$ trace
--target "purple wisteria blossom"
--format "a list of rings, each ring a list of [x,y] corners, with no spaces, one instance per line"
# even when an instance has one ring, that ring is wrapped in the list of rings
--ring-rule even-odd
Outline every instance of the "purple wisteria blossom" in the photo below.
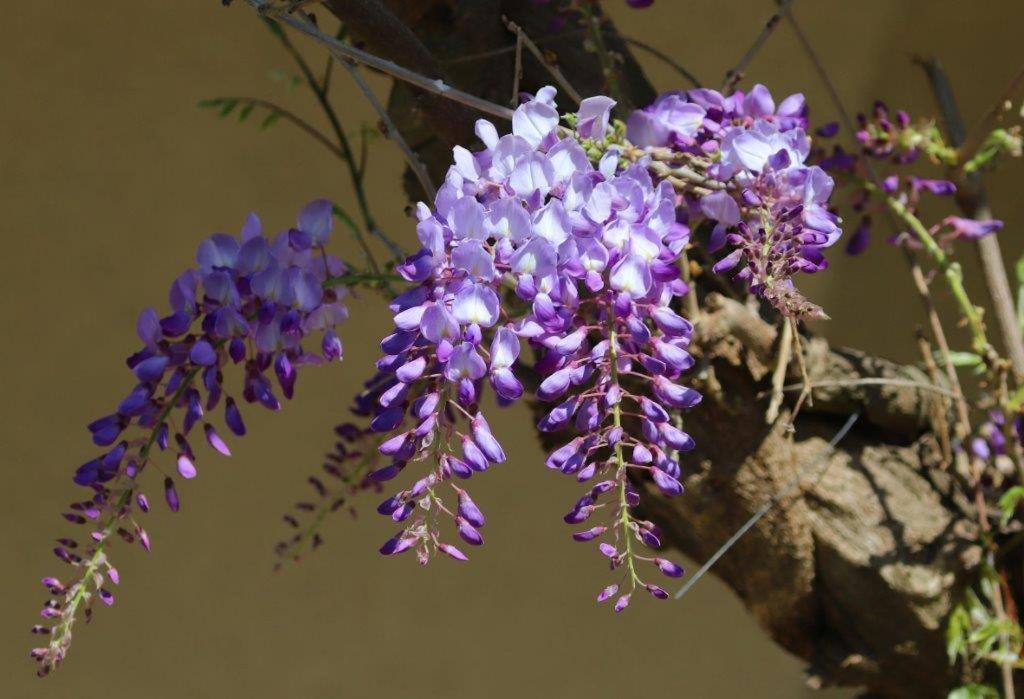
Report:
[[[1001,230],[1004,224],[999,220],[977,220],[954,216],[948,216],[942,220],[942,227],[946,230],[945,239],[958,239],[974,241]]]
[[[923,195],[950,196],[957,192],[954,182],[943,179],[930,179],[903,172],[905,167],[918,161],[922,155],[933,164],[947,168],[957,164],[959,154],[945,143],[941,132],[934,121],[914,119],[902,109],[892,112],[883,102],[876,102],[869,115],[859,114],[857,118],[859,127],[855,135],[861,146],[860,153],[847,153],[838,145],[827,156],[822,148],[813,155],[824,169],[841,178],[846,178],[852,182],[851,207],[861,216],[859,224],[845,247],[850,255],[859,255],[869,246],[872,221],[875,217],[891,220],[887,211],[884,217],[873,216],[872,209],[885,209],[884,204],[870,195],[874,192],[895,199],[907,213],[917,217]],[[948,246],[955,240],[973,241],[1002,229],[1003,223],[997,220],[978,220],[948,215],[940,224],[930,227],[929,233],[937,237],[940,244]],[[887,239],[892,244],[902,244],[916,247],[921,245],[914,235],[906,235],[899,231]],[[828,129],[819,129],[818,134],[827,137],[835,136],[839,127],[833,125]]]
[[[547,464],[592,485],[566,520],[577,525],[599,511],[607,522],[574,537],[581,540],[601,539],[602,550],[624,574],[620,610],[638,585],[660,598],[665,592],[640,578],[639,562],[647,561],[670,576],[682,573],[673,563],[640,555],[634,546],[658,544],[652,524],[635,520],[630,511],[639,495],[628,474],[650,477],[667,494],[682,492],[677,453],[692,448],[692,439],[670,421],[670,413],[697,404],[700,395],[677,381],[693,362],[686,350],[692,326],[671,307],[687,290],[677,263],[690,231],[676,222],[676,194],[667,182],[656,186],[643,165],[624,166],[613,146],[594,164],[577,141],[603,138],[613,100],[593,97],[582,103],[575,135],[559,133],[553,88],[545,88],[515,111],[512,133],[500,137],[490,122],[477,122],[477,133],[486,148],[476,154],[459,147],[432,209],[419,205],[417,233],[424,248],[398,268],[416,286],[394,300],[395,332],[384,339],[378,369],[393,376],[381,397],[373,427],[389,435],[379,449],[393,460],[370,477],[387,481],[418,461],[428,465],[409,485],[378,508],[404,527],[380,549],[387,555],[414,549],[423,563],[437,551],[463,561],[466,554],[445,540],[439,522],[447,518],[466,545],[481,545],[484,516],[467,491],[456,483],[507,459],[479,407],[482,390],[489,383],[501,404],[512,402],[525,393],[516,369],[524,338],[539,357],[534,367],[543,379],[535,396],[559,403],[539,424],[544,432],[574,426],[579,435],[550,456]]]
[[[342,348],[333,328],[346,317],[344,290],[326,283],[329,278],[344,273],[344,265],[323,250],[332,226],[332,204],[318,199],[300,211],[296,226],[270,239],[262,236],[260,219],[250,213],[238,238],[219,233],[200,243],[196,266],[177,278],[170,288],[171,313],[163,317],[150,308],[141,313],[136,327],[143,347],[126,361],[137,382],[113,412],[89,424],[94,444],[106,451],[77,469],[73,481],[89,490],[88,496],[70,505],[64,519],[90,529],[84,540],[61,539],[53,552],[73,569],[69,580],[46,577],[43,582],[52,595],[41,614],[52,626],[34,627],[35,632],[49,635],[49,644],[31,651],[44,675],[64,659],[78,613],[89,615],[96,598],[108,605],[115,601],[109,585],[119,583],[119,576],[109,559],[109,546],[116,537],[150,550],[150,538],[138,520],[152,505],[144,490],[142,473],[152,470],[169,508],[177,512],[181,505],[177,479],[188,480],[197,477],[196,437],[227,457],[231,449],[211,419],[218,409],[228,430],[240,437],[247,431],[237,401],[225,388],[223,370],[231,365],[240,365],[244,373],[240,399],[277,411],[281,405],[278,394],[291,399],[300,366],[341,358]],[[302,345],[313,336],[319,337],[315,353]]]
[[[799,318],[825,317],[822,310],[802,296],[792,282],[797,272],[812,273],[827,268],[823,250],[836,242],[841,234],[838,217],[828,209],[834,184],[830,176],[819,167],[806,164],[811,144],[807,132],[806,106],[802,94],[791,95],[777,105],[766,87],[757,84],[748,92],[739,91],[727,96],[707,88],[662,95],[651,107],[632,113],[626,134],[633,143],[644,148],[665,148],[709,159],[708,175],[726,186],[703,196],[695,207],[700,216],[714,223],[708,249],[713,253],[728,244],[732,250],[714,266],[717,273],[738,269],[735,276],[784,315]]]

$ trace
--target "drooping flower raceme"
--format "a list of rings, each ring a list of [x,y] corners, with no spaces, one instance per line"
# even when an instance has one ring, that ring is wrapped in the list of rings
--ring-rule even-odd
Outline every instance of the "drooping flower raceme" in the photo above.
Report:
[[[697,157],[707,163],[706,175],[723,186],[701,196],[695,207],[697,215],[715,223],[708,247],[711,253],[728,244],[733,250],[715,265],[715,271],[723,272],[739,268],[736,277],[749,285],[751,291],[768,301],[785,316],[804,318],[824,317],[824,313],[797,290],[792,281],[797,272],[814,273],[828,266],[822,251],[836,242],[841,234],[838,217],[827,206],[834,186],[831,177],[820,167],[806,163],[810,150],[804,96],[792,94],[777,106],[767,88],[757,84],[747,93],[739,91],[727,96],[706,88],[662,95],[653,105],[630,116],[627,135],[637,147],[660,148]]]
[[[416,232],[422,248],[395,269],[411,286],[391,301],[395,330],[381,341],[382,356],[353,410],[364,421],[344,425],[324,471],[342,486],[311,477],[317,501],[302,500],[296,510],[312,513],[313,525],[285,516],[296,532],[279,546],[280,555],[294,558],[321,542],[316,523],[355,490],[382,490],[391,480],[403,484],[377,508],[401,527],[380,549],[385,555],[413,551],[423,564],[439,554],[466,561],[453,536],[472,547],[483,543],[484,514],[464,486],[469,478],[507,459],[480,406],[488,385],[503,406],[526,394],[521,360],[533,359],[531,397],[548,404],[537,428],[543,433],[570,432],[546,458],[546,466],[575,478],[587,488],[564,517],[577,541],[595,541],[616,577],[597,596],[621,612],[640,588],[663,600],[668,594],[646,576],[654,570],[673,578],[683,574],[680,566],[644,550],[661,545],[657,528],[634,513],[645,487],[673,496],[683,491],[680,455],[695,447],[682,425],[682,412],[700,402],[700,394],[680,381],[694,362],[688,351],[693,326],[678,312],[688,288],[681,273],[691,225],[709,229],[711,248],[732,247],[715,269],[738,269],[736,276],[787,316],[812,317],[821,313],[792,286],[793,275],[825,268],[822,250],[837,241],[840,223],[828,207],[833,181],[820,167],[809,165],[804,98],[795,94],[777,106],[763,85],[727,97],[708,89],[669,94],[630,117],[625,142],[620,124],[610,125],[611,98],[590,97],[561,126],[552,88],[544,88],[513,112],[512,133],[501,135],[489,121],[477,122],[480,152],[459,147],[432,206],[418,204]],[[145,310],[137,327],[144,347],[127,361],[138,382],[114,413],[90,424],[94,442],[106,452],[78,469],[74,480],[92,491],[65,516],[93,529],[85,544],[63,539],[55,553],[76,570],[72,580],[44,579],[54,597],[42,611],[54,626],[34,629],[51,635],[49,644],[33,651],[44,674],[65,655],[76,615],[97,599],[113,602],[108,583],[119,579],[106,554],[114,535],[149,546],[148,536],[135,517],[150,507],[139,476],[165,452],[179,475],[162,477],[165,500],[173,511],[181,506],[176,480],[196,477],[195,428],[221,454],[230,450],[208,415],[221,406],[229,430],[245,434],[238,403],[225,392],[222,370],[232,363],[243,365],[242,399],[274,409],[293,394],[298,367],[342,356],[334,326],[346,316],[338,283],[346,268],[323,250],[331,225],[331,204],[317,200],[301,211],[297,226],[268,241],[252,216],[238,238],[218,234],[201,244],[195,268],[174,281],[169,316]],[[690,190],[665,175],[664,162],[689,164]],[[982,234],[952,220],[947,225],[963,237]],[[303,346],[317,334],[319,353]]]
[[[389,480],[414,463],[425,462],[428,470],[378,508],[404,527],[381,548],[386,555],[414,549],[423,563],[437,550],[461,560],[466,554],[444,540],[439,521],[450,519],[463,542],[481,545],[484,516],[465,489],[455,483],[506,459],[479,406],[481,391],[489,383],[502,403],[514,402],[525,392],[516,372],[523,338],[539,355],[534,369],[544,378],[536,397],[561,402],[539,425],[548,432],[574,424],[582,435],[550,456],[548,464],[587,482],[596,481],[568,521],[579,523],[607,505],[608,523],[576,538],[608,538],[601,548],[628,571],[630,589],[641,583],[632,541],[655,541],[650,525],[634,521],[628,509],[638,495],[626,471],[649,474],[666,493],[681,491],[674,453],[691,445],[687,435],[668,423],[668,408],[690,407],[700,396],[676,381],[692,362],[686,351],[690,325],[669,306],[686,291],[677,262],[689,231],[676,222],[676,195],[669,184],[656,186],[642,164],[625,167],[613,146],[595,165],[577,140],[603,141],[612,101],[603,96],[584,100],[577,119],[578,137],[559,129],[553,88],[545,88],[515,111],[512,133],[500,137],[491,123],[480,120],[476,131],[486,148],[476,154],[459,147],[432,210],[421,203],[417,231],[424,248],[398,268],[416,286],[393,302],[396,330],[381,343],[385,354],[377,368],[392,374],[391,386],[381,396],[373,427],[390,435],[380,449],[394,460],[370,477]],[[675,574],[678,568],[664,561],[662,569]],[[665,595],[651,584],[652,594]]]
[[[315,497],[303,499],[295,503],[292,511],[284,515],[283,519],[290,530],[290,536],[275,545],[275,553],[282,559],[275,564],[275,570],[280,569],[286,560],[297,562],[323,544],[322,527],[327,516],[347,506],[353,517],[357,510],[349,503],[352,497],[366,491],[381,493],[381,484],[371,480],[368,475],[378,467],[383,456],[377,451],[381,441],[380,435],[369,428],[368,419],[376,409],[380,395],[388,387],[386,377],[378,372],[366,382],[363,390],[356,396],[350,409],[353,417],[334,427],[336,441],[321,465],[322,472],[308,476],[306,480]]]
[[[233,364],[241,365],[244,375],[240,398],[275,411],[281,407],[277,392],[291,399],[300,366],[341,358],[342,346],[333,329],[348,313],[342,302],[344,290],[324,283],[345,271],[343,264],[323,251],[332,226],[332,204],[318,199],[299,212],[297,226],[270,240],[262,235],[260,220],[251,213],[237,238],[219,233],[200,243],[196,268],[184,272],[170,287],[171,313],[161,318],[152,308],[141,313],[137,328],[143,347],[126,361],[137,383],[112,412],[88,425],[94,443],[105,452],[77,469],[73,480],[90,491],[87,497],[71,504],[65,518],[90,530],[84,540],[61,539],[54,553],[72,568],[70,579],[43,578],[52,596],[41,612],[49,624],[34,627],[34,632],[50,636],[48,645],[33,650],[41,675],[50,671],[65,657],[77,615],[89,615],[96,598],[109,605],[115,600],[108,584],[117,584],[120,576],[107,555],[115,537],[150,549],[149,536],[137,519],[151,508],[142,474],[154,470],[168,507],[175,512],[181,505],[176,479],[192,479],[198,474],[193,444],[197,433],[216,451],[228,456],[231,450],[210,418],[216,410],[223,410],[223,422],[238,437],[247,432],[238,404],[225,387],[223,371]],[[308,351],[302,344],[313,336],[318,337],[318,352]]]

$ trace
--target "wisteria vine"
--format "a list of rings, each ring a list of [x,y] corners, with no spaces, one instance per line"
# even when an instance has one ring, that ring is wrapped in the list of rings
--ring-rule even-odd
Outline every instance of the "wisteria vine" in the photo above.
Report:
[[[810,132],[807,107],[800,93],[777,102],[764,85],[725,93],[705,88],[667,93],[623,122],[612,118],[615,99],[600,95],[583,99],[575,113],[560,113],[552,86],[523,97],[504,135],[490,121],[477,121],[478,151],[458,146],[434,201],[414,207],[420,250],[384,273],[370,257],[371,269],[353,271],[326,250],[336,208],[324,199],[303,207],[295,226],[269,239],[251,214],[237,237],[218,234],[200,243],[196,264],[172,283],[167,314],[144,310],[136,326],[143,347],[127,359],[137,383],[112,413],[89,424],[94,444],[105,451],[76,470],[73,480],[89,494],[71,505],[64,519],[90,529],[86,537],[60,539],[54,554],[73,569],[69,578],[44,577],[50,597],[33,632],[50,638],[31,652],[45,675],[66,657],[76,619],[90,617],[95,599],[111,605],[120,576],[109,558],[110,544],[117,538],[149,548],[149,535],[140,523],[155,482],[172,512],[182,507],[178,484],[196,477],[195,433],[226,457],[231,451],[210,416],[221,408],[226,429],[240,437],[247,431],[238,403],[225,387],[224,369],[240,364],[240,401],[275,410],[293,396],[300,367],[342,359],[337,326],[346,318],[346,288],[370,281],[378,289],[400,280],[409,285],[389,299],[395,329],[379,343],[383,353],[318,475],[308,477],[316,498],[301,500],[284,519],[292,531],[276,548],[281,559],[298,559],[322,543],[321,522],[360,491],[391,492],[376,510],[401,527],[379,549],[386,556],[411,551],[423,565],[440,554],[461,562],[470,558],[460,545],[482,546],[485,518],[466,481],[510,460],[482,408],[488,385],[500,407],[525,399],[546,404],[538,433],[569,433],[546,455],[545,466],[576,479],[585,489],[563,518],[577,542],[595,542],[613,576],[595,597],[621,613],[640,589],[661,600],[669,596],[647,573],[679,578],[685,571],[661,554],[661,533],[636,513],[648,484],[667,497],[683,494],[686,454],[697,446],[685,429],[686,413],[703,398],[689,375],[696,303],[687,305],[691,253],[765,303],[762,310],[789,324],[828,316],[795,285],[800,275],[827,270],[825,251],[839,241],[843,228],[832,198],[836,184],[846,185],[860,223],[846,244],[847,253],[862,253],[881,208],[904,226],[889,242],[925,251],[946,278],[974,338],[973,349],[993,380],[1000,368],[978,308],[969,300],[950,250],[953,240],[973,241],[1001,230],[1001,222],[949,215],[928,228],[917,215],[922,196],[952,196],[956,183],[898,171],[920,157],[977,173],[1001,153],[1020,154],[1020,131],[1000,131],[964,164],[936,127],[880,105],[859,120],[857,154],[824,145],[840,131],[834,123]],[[1004,381],[981,428],[958,425],[957,455],[978,465],[993,461],[1002,478],[978,497],[998,496],[1008,522],[1024,497],[1024,454],[1020,426],[1021,389],[1012,394]],[[352,164],[352,151],[340,130],[338,152]],[[888,163],[898,170],[878,176],[873,163]]]
[[[786,314],[802,315],[805,307],[778,299],[793,297],[792,274],[824,266],[792,260],[820,260],[819,248],[835,241],[831,233],[804,233],[816,221],[835,222],[822,207],[831,184],[807,194],[819,172],[802,166],[807,152],[802,99],[793,97],[776,110],[762,85],[748,96],[699,91],[665,97],[624,124],[609,121],[614,100],[601,96],[586,99],[561,125],[553,88],[544,88],[514,111],[511,133],[501,136],[489,121],[476,124],[483,151],[460,148],[432,207],[417,206],[417,233],[423,248],[395,269],[414,286],[394,298],[395,331],[380,343],[384,354],[359,404],[367,423],[339,428],[340,444],[325,469],[354,492],[396,478],[413,464],[427,467],[377,509],[403,526],[380,550],[388,555],[412,549],[423,563],[438,551],[461,561],[468,558],[440,528],[446,519],[466,545],[481,545],[484,514],[460,482],[508,458],[479,406],[487,384],[503,405],[523,397],[522,340],[535,356],[530,370],[541,377],[534,397],[556,403],[537,426],[544,433],[572,428],[575,435],[548,456],[546,464],[588,485],[564,520],[590,526],[572,534],[577,541],[595,541],[621,576],[597,597],[617,596],[616,611],[625,608],[638,586],[663,599],[665,590],[641,577],[640,563],[677,577],[683,569],[662,557],[642,555],[639,546],[660,547],[658,529],[634,516],[638,478],[649,477],[665,495],[682,492],[679,456],[694,447],[677,416],[700,401],[700,393],[679,381],[694,362],[687,351],[693,325],[680,314],[679,299],[689,292],[679,261],[690,241],[691,218],[706,217],[715,223],[713,248],[733,244],[727,263],[746,253],[743,279]],[[237,401],[225,392],[223,368],[242,365],[242,400],[275,410],[293,394],[299,366],[342,357],[342,344],[334,328],[346,315],[343,299],[347,267],[324,250],[332,224],[332,204],[320,199],[301,211],[296,226],[268,240],[252,214],[237,238],[219,233],[200,244],[196,265],[173,282],[167,316],[148,308],[139,316],[138,333],[144,347],[127,361],[138,383],[113,413],[89,425],[95,443],[110,450],[77,469],[74,482],[90,490],[90,498],[73,504],[65,519],[92,528],[85,544],[64,538],[55,553],[75,570],[71,581],[43,580],[53,596],[42,612],[53,623],[33,630],[50,636],[49,644],[32,651],[45,674],[65,657],[76,615],[90,613],[94,599],[113,603],[108,584],[120,581],[107,553],[113,536],[150,545],[138,518],[151,506],[140,479],[147,466],[157,470],[168,508],[181,508],[177,480],[196,477],[196,456],[189,441],[197,424],[213,449],[227,455],[230,448],[208,417],[222,404],[225,425],[239,437],[246,431]],[[650,163],[686,159],[706,186],[682,193]],[[278,550],[291,558],[320,543],[320,533],[288,515],[285,520],[299,531]],[[322,505],[300,502],[298,510],[313,513],[314,525],[341,504],[318,477],[310,478]],[[311,333],[322,335],[318,354],[302,347]],[[756,235],[772,239],[757,252],[748,246]],[[356,471],[341,471],[357,455]]]

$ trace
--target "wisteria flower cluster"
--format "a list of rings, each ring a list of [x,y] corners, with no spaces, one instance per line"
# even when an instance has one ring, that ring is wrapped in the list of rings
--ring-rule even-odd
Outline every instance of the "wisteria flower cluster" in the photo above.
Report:
[[[728,245],[733,249],[714,268],[718,273],[738,269],[735,276],[784,315],[797,318],[821,318],[825,312],[805,298],[792,283],[797,272],[815,273],[828,267],[822,251],[836,243],[841,234],[838,217],[828,208],[834,180],[819,166],[806,164],[812,145],[807,133],[807,108],[802,94],[791,95],[777,105],[765,86],[757,84],[748,92],[738,91],[726,96],[714,90],[700,89],[662,95],[651,106],[630,116],[627,135],[636,146],[667,149],[705,159],[708,178],[723,185],[698,201],[699,214],[715,223],[708,246],[709,253]]]
[[[441,554],[460,561],[469,559],[462,547],[482,545],[485,516],[466,488],[466,480],[508,459],[482,408],[488,385],[501,406],[528,397],[551,404],[537,426],[541,433],[571,432],[546,457],[546,466],[575,478],[586,489],[564,517],[577,541],[595,542],[616,577],[596,597],[622,611],[640,588],[659,600],[668,596],[646,573],[682,576],[682,567],[646,549],[660,549],[660,531],[634,513],[645,487],[673,497],[683,491],[680,456],[696,446],[682,426],[682,412],[700,403],[701,394],[681,381],[694,362],[688,350],[693,327],[679,312],[689,288],[682,274],[693,226],[707,230],[709,251],[732,246],[715,270],[739,269],[735,276],[788,317],[804,318],[824,315],[793,287],[793,275],[826,268],[822,251],[839,238],[838,218],[827,208],[833,180],[819,167],[806,164],[810,149],[803,98],[795,94],[777,106],[761,85],[727,96],[707,89],[668,94],[623,123],[610,123],[614,100],[600,95],[583,100],[577,113],[559,117],[553,88],[545,87],[514,110],[511,133],[501,135],[490,121],[476,122],[482,151],[455,147],[453,161],[432,205],[418,204],[416,230],[422,249],[394,268],[411,286],[391,300],[395,330],[381,341],[383,354],[353,409],[357,420],[338,427],[339,440],[320,474],[308,479],[317,497],[301,501],[285,519],[294,532],[277,547],[282,558],[297,558],[322,542],[318,523],[359,490],[381,490],[392,479],[406,482],[377,508],[401,527],[379,550],[387,555],[413,551],[422,564]],[[226,426],[238,436],[246,433],[237,402],[225,392],[222,370],[231,363],[243,365],[242,400],[275,410],[292,395],[299,366],[340,358],[343,350],[334,328],[345,317],[343,263],[325,252],[333,205],[320,199],[301,210],[296,227],[267,240],[251,215],[238,238],[218,234],[200,244],[197,265],[172,284],[169,316],[145,310],[137,326],[144,347],[127,361],[139,382],[114,413],[90,424],[95,443],[109,451],[78,469],[74,480],[92,492],[65,516],[93,529],[85,545],[64,539],[56,554],[76,569],[73,582],[44,579],[54,597],[42,612],[54,625],[35,629],[51,636],[49,645],[32,651],[45,674],[64,658],[77,612],[89,613],[94,598],[113,602],[107,583],[119,580],[107,557],[107,542],[115,535],[150,546],[136,515],[150,508],[139,477],[148,465],[161,471],[166,502],[174,512],[181,506],[176,480],[196,477],[193,429],[200,425],[207,443],[226,456],[230,450],[208,417],[222,404]],[[700,187],[680,187],[653,165],[682,159],[696,167]],[[315,333],[321,346],[315,354],[303,346]],[[162,471],[163,460],[174,462],[177,476]]]
[[[260,219],[253,214],[247,219],[238,238],[219,233],[200,243],[196,266],[179,276],[170,288],[171,313],[163,317],[151,308],[141,313],[136,327],[143,346],[126,361],[137,383],[112,413],[89,424],[94,444],[106,451],[77,469],[73,481],[89,490],[88,496],[71,504],[64,519],[90,529],[84,540],[61,539],[54,553],[72,568],[71,580],[47,577],[42,580],[52,596],[41,612],[50,625],[35,626],[33,632],[49,636],[49,644],[33,650],[41,675],[50,671],[65,657],[77,614],[89,616],[96,598],[108,606],[115,600],[108,584],[119,584],[119,575],[108,556],[109,545],[115,537],[150,549],[150,537],[137,519],[151,508],[141,477],[146,470],[157,470],[167,507],[176,512],[182,504],[175,480],[196,478],[195,431],[218,453],[230,456],[230,448],[210,419],[216,409],[223,410],[223,421],[237,437],[247,432],[238,403],[225,387],[223,370],[234,363],[245,373],[240,398],[276,411],[282,406],[278,394],[291,399],[300,366],[341,358],[342,346],[333,328],[347,316],[343,290],[324,283],[345,271],[344,265],[323,250],[332,226],[332,204],[320,199],[301,210],[296,226],[271,240],[262,235]],[[302,344],[312,336],[320,336],[318,354],[306,350]]]
[[[624,166],[619,150],[612,147],[594,164],[579,141],[605,142],[612,100],[600,96],[582,101],[574,135],[561,131],[552,88],[545,88],[514,112],[512,133],[500,137],[492,124],[480,120],[476,131],[486,148],[474,154],[460,147],[432,209],[419,205],[417,231],[424,248],[399,268],[404,277],[420,284],[394,301],[396,331],[384,340],[379,370],[393,372],[393,387],[383,394],[373,428],[392,435],[380,448],[394,461],[370,476],[382,480],[395,477],[412,462],[425,461],[429,471],[381,505],[380,511],[404,526],[381,550],[390,554],[414,549],[423,563],[437,550],[462,561],[466,554],[444,539],[439,522],[449,518],[464,543],[481,545],[484,517],[465,489],[455,483],[506,459],[479,406],[483,386],[489,382],[501,402],[513,402],[525,393],[515,370],[524,338],[538,355],[534,368],[543,378],[535,397],[560,403],[539,423],[541,431],[556,431],[573,423],[580,435],[552,453],[547,464],[592,485],[565,520],[577,525],[604,511],[606,522],[574,535],[579,540],[609,538],[600,547],[615,567],[626,566],[629,587],[616,605],[622,609],[640,580],[632,541],[657,544],[652,524],[635,522],[629,511],[638,496],[626,472],[648,473],[665,493],[681,492],[676,452],[693,444],[687,435],[669,422],[668,409],[689,407],[700,401],[697,392],[678,384],[679,377],[693,362],[686,350],[691,327],[670,305],[688,290],[680,278],[679,257],[690,231],[676,222],[676,194],[668,183],[656,185],[643,165]],[[678,566],[664,562],[661,569],[677,575]],[[653,595],[664,597],[660,588],[646,584]]]
[[[917,215],[924,196],[951,197],[957,193],[957,184],[947,179],[925,178],[904,169],[923,158],[933,164],[949,167],[957,164],[958,152],[947,143],[934,121],[913,118],[904,110],[891,111],[885,103],[876,101],[870,113],[857,115],[858,129],[855,136],[861,147],[861,153],[851,154],[836,145],[828,155],[821,149],[811,156],[819,158],[822,167],[839,177],[851,180],[851,208],[862,217],[846,245],[847,254],[858,255],[866,250],[870,242],[872,224],[883,205],[872,196],[873,190],[892,198],[908,213]],[[1003,222],[998,220],[980,220],[950,214],[928,228],[928,232],[947,250],[955,241],[974,241],[1003,229]],[[976,166],[964,166],[968,171],[982,167],[1000,152],[1020,153],[1021,141],[1018,129],[1013,131],[999,130],[1002,135],[991,147],[982,149]],[[920,247],[920,241],[913,236],[896,233],[889,238],[889,243]],[[833,124],[819,130],[822,136],[831,137],[837,134],[839,125]],[[879,171],[879,167],[887,167],[889,171]]]

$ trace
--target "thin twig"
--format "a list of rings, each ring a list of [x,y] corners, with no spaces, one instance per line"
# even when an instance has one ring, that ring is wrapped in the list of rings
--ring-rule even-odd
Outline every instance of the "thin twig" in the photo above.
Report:
[[[839,95],[835,86],[798,22],[793,14],[789,12],[786,17],[794,33],[826,88],[833,104],[839,113],[845,129],[851,134],[856,133],[856,128]],[[775,0],[782,10],[784,0]]]
[[[943,366],[954,395],[954,403],[956,407],[956,434],[961,439],[965,439],[971,432],[969,410],[959,378],[952,360],[952,353],[944,329],[930,293],[926,278],[914,252],[906,244],[900,246],[911,273],[911,277],[923,307],[940,354],[943,358]]]
[[[324,70],[321,85],[321,89],[325,92],[329,91],[331,76],[332,78],[333,67],[335,63],[332,56],[329,55]]]
[[[336,112],[328,97],[328,93],[323,88],[305,59],[284,32],[268,18],[267,22],[273,32],[295,61],[328,120],[348,170],[359,209],[366,229],[389,244],[392,249],[397,248],[378,229],[369,208],[368,201],[364,191],[362,178],[355,160],[354,153]],[[373,271],[379,273],[381,269],[365,237],[360,230],[355,229],[355,238],[367,259],[367,262]],[[285,14],[282,19],[287,19],[290,23],[300,26],[306,21]]]
[[[796,318],[790,317],[787,319],[792,328],[792,333],[794,348],[794,354],[796,358],[799,371],[805,388],[800,395],[795,406],[791,422],[794,422],[802,407],[805,400],[808,406],[813,406],[813,397],[809,387],[811,383],[805,358],[805,353]]]
[[[907,379],[895,379],[880,377],[863,377],[865,378],[842,380],[827,380],[808,383],[791,384],[782,387],[781,391],[790,392],[800,390],[813,390],[821,388],[838,387],[877,386],[888,386],[910,388],[933,392],[953,399],[956,395],[946,388],[929,383]]]
[[[249,4],[262,14],[271,15],[278,21],[306,35],[327,47],[336,57],[359,63],[428,92],[502,119],[511,120],[513,113],[510,109],[452,87],[440,79],[431,79],[397,64],[369,53],[337,40],[308,23],[299,20],[271,4],[268,0],[248,0]]]
[[[691,72],[666,53],[649,44],[631,37],[625,36],[621,36],[622,40],[629,44],[650,54],[663,62],[672,68],[677,72],[694,87],[700,87],[701,83]]]
[[[1024,65],[1022,65],[1013,76],[1007,86],[1000,94],[999,98],[987,112],[971,127],[970,131],[966,134],[960,149],[963,154],[962,160],[966,163],[983,141],[991,127],[1005,110],[1005,106],[1015,95],[1024,83]]]
[[[687,285],[688,291],[685,296],[685,302],[690,322],[696,324],[699,322],[701,314],[696,288],[693,278],[693,270],[686,247],[681,251],[679,263],[683,279]]]
[[[742,77],[743,71],[766,42],[782,19],[789,13],[790,6],[794,0],[778,0],[779,8],[767,21],[751,47],[747,50],[733,68],[727,71],[723,80],[722,87],[722,92],[730,92],[735,85]]]
[[[517,32],[516,37],[513,76],[512,92],[510,100],[510,105],[514,108],[519,104],[519,90],[522,77],[522,57],[523,35]]]
[[[820,465],[822,461],[831,455],[837,446],[850,430],[859,417],[859,413],[855,412],[849,416],[844,424],[833,437],[818,457],[798,472],[789,482],[784,485],[783,489],[771,498],[740,527],[675,594],[675,599],[679,599],[689,591],[733,545],[779,502],[797,487],[805,476]]]
[[[581,97],[562,72],[557,66],[549,62],[541,51],[520,26],[503,14],[502,19],[509,31],[513,32],[517,37],[517,46],[516,50],[517,66],[521,66],[521,47],[525,46],[531,53],[551,75],[567,95],[578,104],[582,101]]]
[[[935,408],[933,417],[934,423],[933,428],[939,439],[945,467],[949,467],[952,463],[953,459],[949,433],[949,425],[947,415],[950,406],[944,401]],[[939,370],[935,360],[931,346],[923,329],[919,327],[916,332],[922,358],[933,387],[939,387]]]
[[[316,140],[324,146],[334,155],[342,159],[346,158],[344,152],[325,134],[307,121],[293,112],[271,101],[259,98],[243,97],[227,97],[219,99],[228,101],[232,100],[241,103],[263,108],[285,119]]]
[[[606,37],[617,36],[626,43],[650,54],[672,68],[695,87],[700,87],[702,83],[694,74],[665,52],[647,43],[629,36],[618,34],[604,30],[602,34]],[[488,59],[514,52],[516,48],[515,43],[507,46],[476,53],[462,55],[440,61],[445,65],[451,65]],[[577,37],[590,33],[589,30],[579,29],[549,35],[536,39],[534,43],[540,45]]]
[[[436,197],[436,189],[431,181],[424,165],[417,155],[410,147],[384,107],[379,101],[355,64],[347,61],[339,61],[349,72],[357,85],[377,113],[387,130],[387,135],[401,150],[409,167],[417,178],[429,201],[433,202]]]
[[[772,375],[772,388],[770,402],[765,414],[766,424],[773,424],[778,417],[784,394],[784,387],[787,369],[791,359],[793,344],[793,324],[784,321],[780,335],[779,349],[775,368]]]
[[[333,56],[329,55],[324,66],[323,77],[321,83],[321,89],[325,94],[329,91],[333,70],[335,63]],[[346,28],[343,23],[339,28],[336,34],[336,38],[339,40],[346,38]]]

